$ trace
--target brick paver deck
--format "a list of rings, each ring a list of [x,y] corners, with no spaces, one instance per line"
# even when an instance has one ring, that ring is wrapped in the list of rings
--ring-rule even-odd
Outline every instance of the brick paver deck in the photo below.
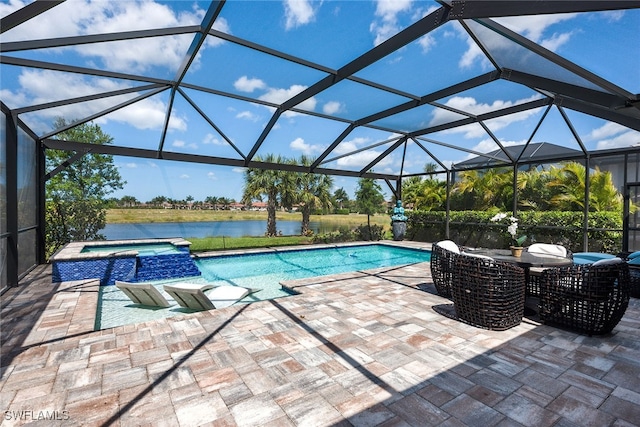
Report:
[[[9,425],[204,426],[628,426],[640,424],[640,302],[633,298],[626,314],[611,335],[593,338],[542,325],[526,317],[521,325],[504,332],[493,332],[472,327],[438,314],[432,307],[452,302],[435,294],[427,262],[421,264],[291,282],[301,295],[93,332],[97,288],[95,282],[52,284],[49,266],[40,266],[16,288],[2,295],[2,351],[0,393],[3,426]]]

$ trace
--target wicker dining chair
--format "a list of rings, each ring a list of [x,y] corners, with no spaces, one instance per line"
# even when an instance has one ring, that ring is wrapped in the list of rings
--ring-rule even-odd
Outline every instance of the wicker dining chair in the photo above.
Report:
[[[492,330],[505,330],[520,324],[524,315],[525,297],[525,277],[523,269],[513,264],[486,257],[464,254],[455,257],[452,285],[452,296],[456,313],[459,319],[474,326]]]
[[[451,298],[451,284],[454,259],[461,253],[461,247],[451,240],[443,240],[432,245],[430,264],[432,278],[438,295],[448,298]]]
[[[561,245],[542,243],[534,243],[525,249],[526,251],[535,255],[544,256],[548,256],[563,257],[572,259],[573,255],[571,251],[565,247]],[[528,274],[528,281],[526,291],[527,296],[539,297],[540,293],[540,285],[543,271],[546,269],[542,267],[530,267]]]
[[[630,255],[627,259],[627,263],[629,267],[630,275],[630,280],[631,284],[630,289],[630,296],[636,298],[640,298],[640,251],[636,251]]]
[[[589,335],[605,334],[611,332],[623,317],[629,302],[630,294],[630,281],[629,266],[622,260],[618,258],[613,260],[599,261],[595,263],[548,269],[542,273],[540,293],[540,319],[543,323],[555,325]]]

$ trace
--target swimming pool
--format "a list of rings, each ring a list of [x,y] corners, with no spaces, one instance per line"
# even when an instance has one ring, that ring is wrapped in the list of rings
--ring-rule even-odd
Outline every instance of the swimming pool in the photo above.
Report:
[[[211,283],[215,286],[226,285],[236,285],[260,290],[246,297],[238,303],[247,303],[285,297],[297,294],[280,286],[282,281],[416,263],[430,261],[431,251],[405,248],[382,244],[368,244],[304,249],[271,250],[266,252],[227,255],[215,255],[198,258],[194,261],[203,275],[193,278],[151,281],[169,301],[173,302],[170,296],[163,291],[162,286],[170,282]],[[100,289],[98,308],[96,316],[96,329],[101,329],[154,320],[194,312],[174,305],[168,308],[157,308],[143,307],[133,304],[116,286],[107,286]]]
[[[345,246],[314,249],[291,250],[252,254],[223,256],[216,256],[198,259],[195,261],[205,281],[255,288],[266,282],[274,282],[326,275],[428,261],[430,260],[430,251],[405,248],[381,244],[371,244],[369,245]]]
[[[171,254],[177,254],[181,253],[180,249],[172,243],[147,243],[145,244],[124,244],[84,246],[80,253],[108,254],[112,255],[124,252],[133,251],[137,252],[139,256],[149,256]]]

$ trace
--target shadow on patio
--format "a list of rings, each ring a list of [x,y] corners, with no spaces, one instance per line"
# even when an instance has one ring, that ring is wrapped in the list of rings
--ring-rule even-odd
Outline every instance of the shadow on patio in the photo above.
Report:
[[[93,332],[69,326],[70,335],[60,336],[60,327],[48,335],[39,329],[53,326],[43,322],[49,311],[75,313],[81,297],[95,294],[92,289],[54,290],[45,270],[36,271],[23,285],[21,295],[3,294],[2,386],[0,394],[7,425],[24,424],[39,414],[65,417],[65,424],[132,425],[164,423],[168,425],[324,425],[532,425],[633,425],[640,417],[640,304],[633,298],[626,315],[611,335],[600,337],[588,337],[542,325],[526,318],[520,326],[500,333],[478,329],[437,314],[432,307],[449,301],[434,294],[427,263],[307,280],[293,284],[302,295]]]

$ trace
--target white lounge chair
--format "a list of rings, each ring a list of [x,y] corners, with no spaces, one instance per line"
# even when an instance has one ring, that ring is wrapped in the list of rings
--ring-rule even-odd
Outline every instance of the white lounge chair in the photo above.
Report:
[[[170,306],[170,304],[164,296],[158,291],[156,287],[148,283],[135,283],[119,281],[115,281],[115,286],[127,295],[134,303],[148,306],[165,307],[165,308]]]
[[[169,285],[164,285],[164,289],[180,306],[196,310],[209,310],[219,308],[227,307],[242,299],[251,292],[251,289],[237,286],[218,286],[207,295],[204,290],[211,289],[213,285],[206,285],[187,283],[176,283]]]

